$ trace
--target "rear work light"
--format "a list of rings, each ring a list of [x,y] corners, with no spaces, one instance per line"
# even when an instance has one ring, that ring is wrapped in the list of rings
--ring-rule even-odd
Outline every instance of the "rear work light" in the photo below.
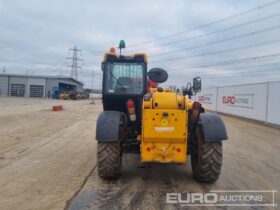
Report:
[[[136,116],[135,107],[133,100],[128,100],[127,103],[127,108],[129,117],[131,121],[135,121],[136,120]]]

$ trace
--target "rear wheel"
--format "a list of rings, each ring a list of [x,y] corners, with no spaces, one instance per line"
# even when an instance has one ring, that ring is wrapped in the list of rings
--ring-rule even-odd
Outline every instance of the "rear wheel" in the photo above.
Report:
[[[117,179],[121,176],[122,160],[121,147],[120,142],[110,142],[106,143],[102,142],[98,142],[97,149],[97,166],[99,178],[100,177],[104,179]]]
[[[218,179],[221,172],[222,162],[222,143],[220,142],[216,142],[210,143],[204,142],[204,138],[202,128],[199,126],[197,126],[196,131],[196,137],[191,153],[191,160],[193,175],[194,179],[200,182],[213,183]]]

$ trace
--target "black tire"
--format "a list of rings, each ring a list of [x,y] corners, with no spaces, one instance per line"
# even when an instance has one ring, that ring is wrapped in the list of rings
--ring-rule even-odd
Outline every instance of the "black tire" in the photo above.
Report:
[[[208,183],[214,183],[218,179],[221,172],[223,151],[222,150],[222,142],[208,143],[204,142],[204,138],[202,128],[199,126],[197,126],[196,131],[196,136],[194,144],[192,148],[191,155],[191,160],[193,175],[194,179],[199,182]]]
[[[121,174],[122,163],[122,159],[121,148],[120,142],[110,142],[106,143],[98,142],[97,147],[97,168],[99,177],[103,179],[115,180],[119,178]]]

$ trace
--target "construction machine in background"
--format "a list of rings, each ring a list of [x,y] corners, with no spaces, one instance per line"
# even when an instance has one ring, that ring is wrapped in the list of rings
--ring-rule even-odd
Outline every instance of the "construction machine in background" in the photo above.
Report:
[[[81,93],[75,91],[71,91],[69,94],[69,99],[74,100],[80,100],[81,98]]]
[[[117,179],[121,176],[122,160],[122,155],[126,152],[138,152],[142,163],[156,162],[161,163],[186,163],[190,154],[193,176],[198,182],[207,182],[211,183],[216,181],[221,173],[222,161],[222,141],[227,139],[227,134],[225,126],[221,118],[216,114],[206,112],[204,107],[200,103],[190,99],[192,95],[200,91],[201,87],[201,81],[199,77],[193,79],[193,87],[189,82],[184,93],[174,92],[167,88],[156,87],[147,89],[150,85],[147,81],[147,78],[157,84],[167,81],[168,75],[164,69],[156,68],[147,71],[147,55],[142,53],[126,56],[118,54],[113,49],[109,52],[105,53],[102,64],[103,78],[103,88],[102,92],[103,106],[104,111],[99,116],[97,122],[96,134],[97,146],[97,162],[98,175],[104,179]]]
[[[60,92],[59,99],[66,100],[80,100],[82,98],[81,93],[80,93],[76,91],[63,91],[61,94]]]
[[[63,92],[59,94],[59,99],[66,100],[70,99],[69,98],[69,92],[67,91],[63,91]]]

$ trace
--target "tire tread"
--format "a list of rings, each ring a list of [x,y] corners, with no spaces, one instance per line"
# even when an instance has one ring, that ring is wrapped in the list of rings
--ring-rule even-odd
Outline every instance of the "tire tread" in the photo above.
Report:
[[[221,172],[223,152],[222,149],[222,143],[220,142],[214,142],[210,143],[204,142],[203,137],[202,130],[200,127],[197,132],[200,132],[199,136],[203,138],[198,138],[197,139],[201,145],[200,150],[200,157],[193,157],[192,155],[192,158],[197,158],[200,160],[198,161],[192,161],[193,167],[193,173],[194,179],[198,181],[199,182],[214,183],[218,179]]]
[[[99,178],[100,177],[104,179],[117,179],[120,177],[121,173],[121,160],[120,143],[118,142],[112,142],[104,143],[98,142],[97,149],[97,166]]]

